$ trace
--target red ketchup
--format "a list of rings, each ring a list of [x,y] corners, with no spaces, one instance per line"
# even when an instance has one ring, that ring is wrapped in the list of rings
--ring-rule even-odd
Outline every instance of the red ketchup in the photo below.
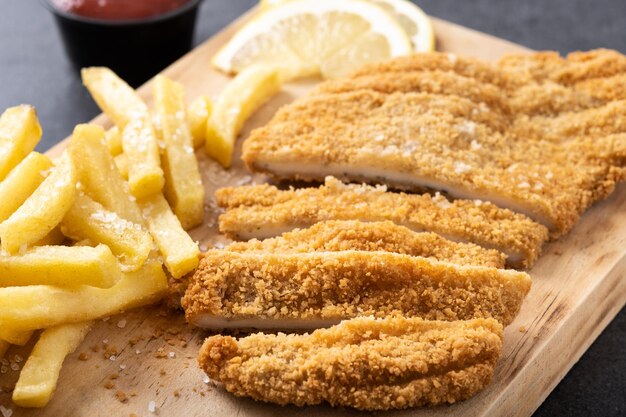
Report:
[[[191,0],[53,0],[55,6],[66,12],[89,18],[112,20],[118,20],[141,19],[157,16],[178,9]]]

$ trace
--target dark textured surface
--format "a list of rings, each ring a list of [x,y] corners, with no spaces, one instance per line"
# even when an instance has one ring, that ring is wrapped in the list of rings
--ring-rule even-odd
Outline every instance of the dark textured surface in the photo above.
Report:
[[[76,123],[88,121],[99,112],[66,59],[52,17],[34,0],[3,0],[0,15],[0,109],[20,103],[28,103],[36,106],[44,129],[44,138],[38,149],[44,150],[68,135]],[[622,0],[552,0],[548,1],[482,0],[467,1],[453,0],[425,0],[419,2],[425,11],[433,15],[537,49],[551,49],[565,53],[570,51],[606,47],[626,52],[626,3]],[[536,412],[535,416],[626,416],[626,312],[622,310]],[[252,0],[205,0],[201,8],[195,44],[202,42],[254,4]]]

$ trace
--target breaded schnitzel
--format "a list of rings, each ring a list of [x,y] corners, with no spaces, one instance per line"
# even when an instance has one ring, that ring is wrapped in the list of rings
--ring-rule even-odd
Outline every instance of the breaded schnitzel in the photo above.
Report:
[[[540,254],[542,244],[547,238],[547,229],[524,216],[486,202],[465,200],[449,201],[441,195],[432,196],[428,194],[420,195],[387,192],[386,187],[374,187],[363,185],[346,185],[330,176],[320,188],[309,188],[282,190],[268,184],[219,189],[216,193],[217,203],[228,210],[218,218],[220,231],[234,238],[244,239],[272,237],[295,228],[307,227],[324,220],[348,220],[377,221],[388,220],[418,232],[425,231],[434,232],[452,241],[469,242],[488,248],[493,248],[507,255],[507,264],[514,267],[530,267]]]
[[[331,326],[343,319],[366,315],[382,317],[392,314],[442,320],[462,320],[476,318],[493,318],[506,325],[513,320],[531,286],[531,278],[523,272],[478,266],[460,265],[425,258],[387,252],[345,251],[339,252],[287,253],[238,253],[220,250],[206,252],[190,282],[182,301],[187,321],[195,326],[218,329],[225,328],[305,329]]]
[[[250,169],[269,173],[278,178],[320,180],[329,175],[348,180],[378,183],[413,191],[426,187],[445,191],[455,198],[484,200],[526,215],[547,227],[554,238],[566,233],[593,202],[608,197],[617,183],[626,179],[626,94],[618,86],[624,86],[626,77],[626,57],[614,51],[598,50],[571,54],[566,59],[552,53],[510,55],[493,65],[442,53],[417,54],[367,66],[347,78],[323,83],[311,93],[282,108],[266,126],[256,129],[244,143],[243,158]]]
[[[433,233],[424,232],[418,233],[389,221],[367,223],[356,220],[330,220],[318,223],[306,229],[298,229],[283,234],[279,237],[260,241],[255,239],[245,242],[237,242],[226,246],[224,250],[243,253],[288,253],[331,252],[352,250],[361,251],[381,251],[418,256],[464,265],[472,265],[504,268],[506,256],[494,249],[487,249],[474,244],[453,242]]]
[[[334,406],[346,406],[364,410],[385,410],[451,403],[469,398],[489,384],[502,347],[503,327],[493,319],[480,319],[453,322],[427,321],[416,318],[389,317],[378,319],[364,317],[348,320],[328,329],[321,329],[305,335],[269,335],[258,333],[237,340],[229,336],[213,336],[206,339],[198,356],[199,365],[209,377],[224,384],[226,390],[238,396],[249,396],[257,400],[280,404],[311,405],[327,402]]]

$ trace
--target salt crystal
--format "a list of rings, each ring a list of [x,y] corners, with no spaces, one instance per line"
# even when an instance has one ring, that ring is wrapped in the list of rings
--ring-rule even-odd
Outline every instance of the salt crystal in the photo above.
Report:
[[[116,360],[116,356],[114,355],[112,355],[108,358],[112,361],[115,361]]]
[[[2,405],[0,405],[0,413],[1,413],[3,417],[11,417],[13,414],[13,410]]]
[[[168,354],[169,358],[175,358],[176,355],[175,352],[171,351]]]
[[[102,318],[102,321],[106,322],[107,321],[111,318],[107,316],[107,317]],[[109,341],[106,339],[102,341],[104,342],[102,343],[106,343]]]
[[[108,344],[109,340],[107,339],[103,339],[102,342],[104,344]]]
[[[141,350],[138,349],[134,352],[138,355],[141,354]]]
[[[524,181],[525,182],[522,182],[518,184],[518,188],[524,189],[529,188],[530,188],[530,184],[528,182]]]
[[[150,401],[148,405],[148,409],[150,413],[155,413],[156,409],[156,405],[155,401]]]
[[[471,171],[471,166],[463,162],[459,161],[454,164],[454,172],[457,174],[462,174]]]
[[[123,320],[118,321],[117,326],[118,328],[122,329],[126,326],[127,322],[125,319],[121,319]]]
[[[204,375],[203,378],[203,383],[208,384],[209,382],[209,377],[206,375]]]
[[[475,151],[476,150],[480,149],[483,146],[480,143],[475,140],[472,140],[470,144],[470,149]]]
[[[125,364],[121,364],[120,363],[119,368],[122,370],[126,369],[126,365]]]
[[[466,121],[456,127],[461,133],[466,133],[470,135],[474,135],[476,127],[476,123],[475,123],[471,121]]]
[[[549,173],[546,173],[545,177],[548,179],[552,179],[553,177],[553,173],[551,172],[547,172]]]

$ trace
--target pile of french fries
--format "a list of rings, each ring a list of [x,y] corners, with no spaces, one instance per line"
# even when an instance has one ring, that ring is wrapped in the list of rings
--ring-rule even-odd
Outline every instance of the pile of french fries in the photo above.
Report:
[[[35,331],[42,330],[31,354],[24,365],[13,394],[13,401],[19,406],[42,407],[51,399],[64,358],[80,344],[95,320],[159,300],[167,289],[167,274],[179,278],[197,268],[200,249],[186,231],[201,224],[204,216],[204,191],[194,149],[204,145],[211,108],[211,101],[202,96],[187,109],[183,86],[160,75],[153,82],[154,109],[149,109],[132,88],[107,68],[86,68],[82,73],[84,84],[115,126],[106,132],[101,126],[86,124],[76,126],[66,149],[56,161],[34,150],[43,133],[33,107],[22,105],[5,110],[0,119],[0,326],[0,358],[11,344],[24,345]]]

